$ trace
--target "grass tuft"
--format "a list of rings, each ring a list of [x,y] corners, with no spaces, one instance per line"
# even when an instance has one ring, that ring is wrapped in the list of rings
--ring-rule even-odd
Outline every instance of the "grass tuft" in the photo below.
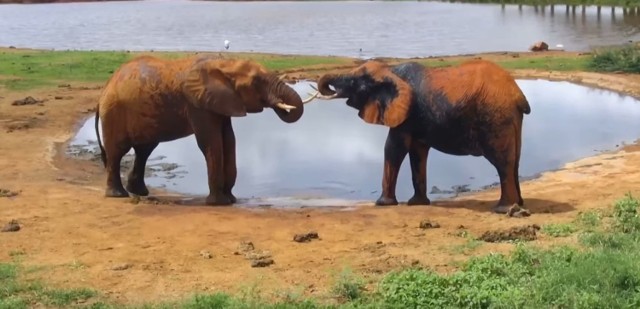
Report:
[[[600,49],[595,51],[589,63],[588,68],[595,71],[604,72],[640,73],[640,46],[634,44],[632,45],[626,45],[619,47],[609,47]]]

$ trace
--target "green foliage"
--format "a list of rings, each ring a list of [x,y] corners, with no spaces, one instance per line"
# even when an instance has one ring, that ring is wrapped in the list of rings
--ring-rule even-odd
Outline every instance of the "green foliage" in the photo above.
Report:
[[[361,297],[364,286],[364,283],[362,279],[355,276],[352,271],[348,269],[344,269],[339,275],[336,281],[332,290],[333,294],[338,298],[343,300],[352,301],[357,299]]]
[[[635,233],[640,232],[640,218],[638,214],[638,206],[640,205],[640,201],[634,198],[633,198],[631,194],[626,194],[624,198],[615,203],[614,208],[613,216],[615,221],[614,227],[619,231],[623,233]]]
[[[565,224],[559,223],[554,223],[556,224],[551,224],[543,225],[541,229],[541,232],[550,236],[555,237],[565,237],[570,235],[577,231],[577,229],[573,224],[563,223]]]
[[[632,44],[619,47],[611,47],[600,49],[595,51],[589,63],[588,68],[595,71],[606,72],[640,73],[640,47],[634,44]]]

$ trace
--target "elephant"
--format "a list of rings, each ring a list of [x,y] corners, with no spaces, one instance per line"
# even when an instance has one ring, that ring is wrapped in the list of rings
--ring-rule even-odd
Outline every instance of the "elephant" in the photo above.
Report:
[[[358,116],[367,123],[389,127],[384,149],[384,163],[381,196],[375,201],[377,206],[398,205],[395,190],[399,170],[405,157],[409,154],[414,194],[408,201],[407,205],[427,205],[431,203],[426,192],[427,157],[431,147],[448,155],[484,157],[495,167],[499,175],[501,192],[499,201],[492,207],[495,213],[505,213],[513,204],[524,205],[519,182],[519,164],[521,152],[521,139],[524,114],[531,113],[529,102],[511,75],[493,62],[484,60],[468,60],[456,66],[429,68],[414,61],[392,65],[376,59],[366,61],[350,71],[324,74],[317,80],[317,90],[326,98],[346,98],[347,105],[358,110]]]
[[[147,159],[159,143],[171,141],[194,134],[199,148],[206,160],[208,177],[209,194],[206,198],[206,205],[228,205],[238,202],[232,191],[237,177],[235,137],[230,117],[243,117],[250,113],[258,113],[270,107],[284,123],[294,123],[302,117],[305,103],[297,93],[277,76],[253,60],[227,59],[211,56],[193,56],[177,59],[164,59],[144,54],[124,63],[112,74],[100,96],[95,115],[95,128],[103,164],[108,173],[105,197],[128,197],[130,193],[140,196],[147,196],[149,192],[144,181],[144,172]],[[128,175],[126,191],[120,177],[120,160],[132,147],[136,153],[133,167]],[[102,118],[103,145],[98,128]]]

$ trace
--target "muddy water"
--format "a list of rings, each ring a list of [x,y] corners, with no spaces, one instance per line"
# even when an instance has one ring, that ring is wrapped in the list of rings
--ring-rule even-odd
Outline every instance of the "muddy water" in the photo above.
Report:
[[[383,149],[387,132],[385,127],[366,124],[357,117],[357,111],[346,106],[342,100],[316,101],[307,105],[305,115],[298,123],[284,124],[270,111],[235,119],[233,123],[237,139],[238,180],[234,192],[246,204],[308,205],[341,205],[358,201],[373,201],[379,196],[383,159]],[[542,80],[517,80],[530,102],[533,112],[525,117],[521,164],[521,178],[533,177],[544,171],[560,168],[566,163],[633,142],[640,134],[640,104],[633,98],[606,91],[593,89],[565,82],[554,82]],[[162,144],[152,153],[147,184],[187,194],[204,195],[208,193],[205,161],[195,142],[194,136]],[[460,192],[481,189],[498,181],[496,170],[482,157],[450,156],[431,149],[428,164],[428,196],[433,200],[450,197]],[[71,142],[70,153],[84,152],[84,158],[95,157],[95,136],[92,117],[85,124]],[[406,201],[413,193],[408,157],[406,158],[399,176],[397,193],[399,201]],[[303,97],[311,89],[308,83],[302,82],[293,86]]]
[[[543,40],[554,46],[562,43],[567,50],[584,50],[593,45],[617,44],[640,39],[640,17],[636,14],[624,14],[620,7],[612,16],[610,8],[604,7],[599,15],[596,7],[588,7],[583,14],[579,7],[576,12],[566,12],[564,6],[556,5],[555,9],[527,6],[448,3],[425,1],[277,1],[237,2],[164,0],[160,1],[142,1],[23,5],[0,5],[0,46],[92,50],[195,50],[222,51],[224,39],[231,40],[230,51],[244,51],[372,57],[383,56],[410,57],[495,51],[524,51],[534,42]]]

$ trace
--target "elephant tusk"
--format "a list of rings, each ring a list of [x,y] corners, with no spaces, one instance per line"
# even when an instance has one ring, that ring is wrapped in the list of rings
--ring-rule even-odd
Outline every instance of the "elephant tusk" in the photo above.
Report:
[[[278,103],[275,105],[279,108],[283,109],[287,111],[289,111],[293,109],[297,109],[295,108],[297,107],[283,103]]]
[[[308,93],[312,96],[308,98],[304,100],[303,99],[303,104],[309,103],[310,102],[314,99],[316,98],[325,100],[329,100],[333,99],[337,97],[337,93],[333,95],[327,96],[321,95],[318,89],[312,85],[309,86],[315,90],[317,91],[314,94]]]

